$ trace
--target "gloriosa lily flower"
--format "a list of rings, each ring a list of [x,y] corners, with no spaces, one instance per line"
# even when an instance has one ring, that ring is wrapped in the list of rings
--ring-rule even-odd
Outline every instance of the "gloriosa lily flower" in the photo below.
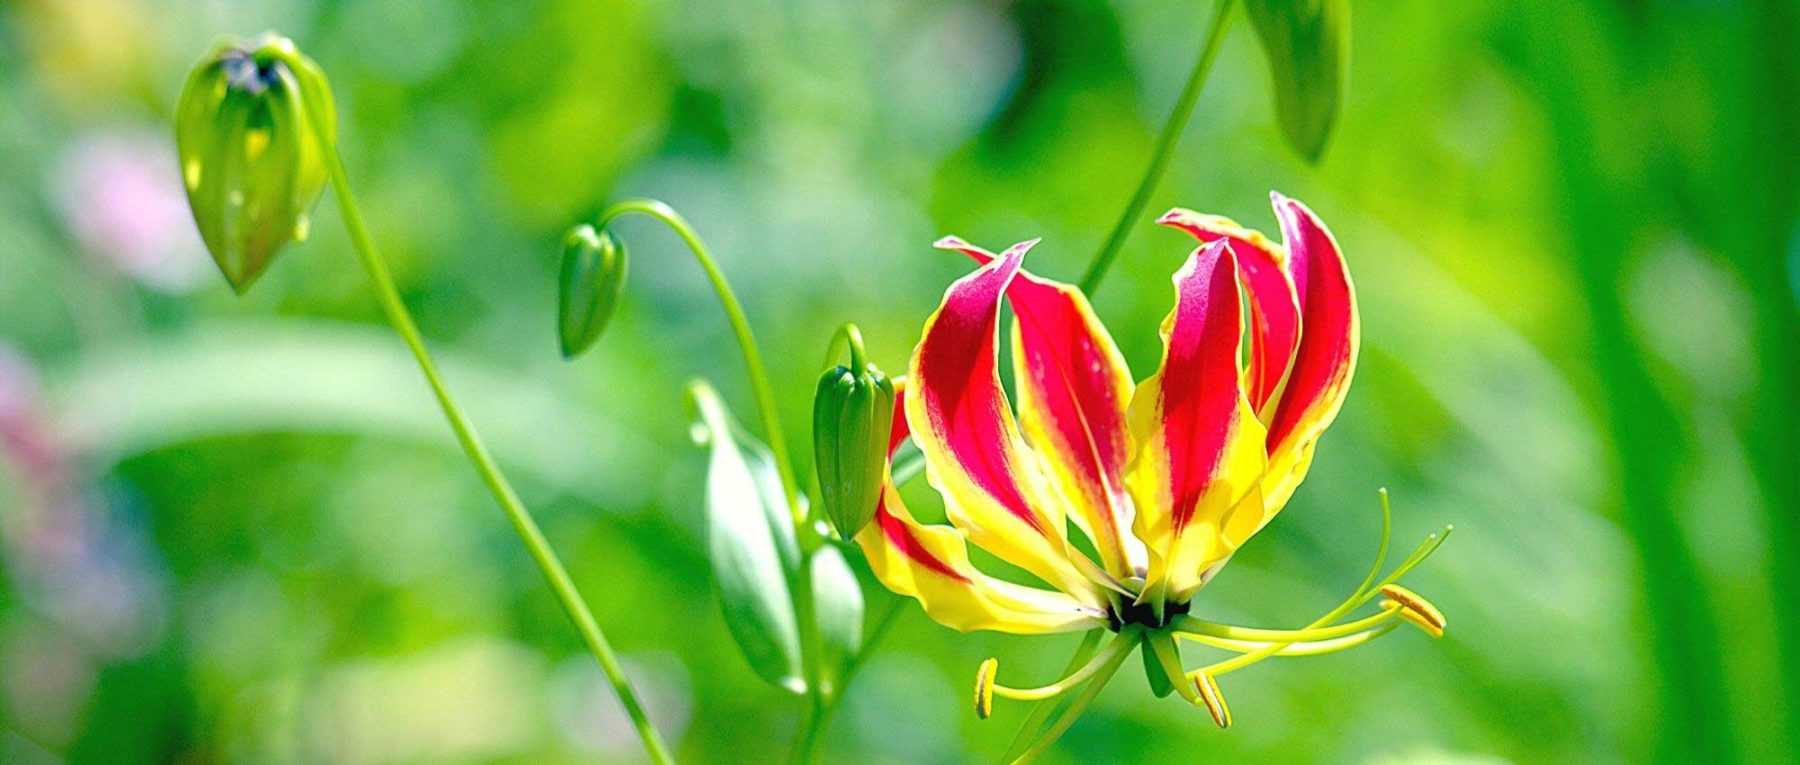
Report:
[[[1158,371],[1135,386],[1126,362],[1079,289],[1023,271],[1021,261],[1036,239],[994,254],[951,236],[936,245],[974,258],[980,267],[949,287],[938,310],[927,320],[896,406],[888,472],[874,522],[856,536],[876,575],[892,591],[915,598],[933,619],[954,629],[1036,634],[1108,629],[1118,636],[1065,679],[1036,689],[998,685],[992,658],[977,671],[976,710],[985,718],[994,694],[1017,699],[1047,699],[1095,678],[1102,683],[1140,643],[1155,687],[1206,707],[1222,727],[1230,720],[1215,677],[1270,656],[1327,653],[1369,641],[1407,620],[1438,636],[1445,621],[1435,607],[1393,582],[1432,551],[1443,537],[1436,533],[1394,572],[1378,582],[1381,560],[1351,598],[1303,630],[1250,629],[1206,621],[1188,613],[1190,600],[1287,502],[1307,473],[1317,441],[1341,408],[1357,359],[1359,328],[1352,282],[1335,240],[1313,213],[1297,201],[1272,193],[1283,245],[1220,217],[1173,209],[1158,222],[1190,233],[1202,242],[1173,277],[1177,303],[1160,328],[1165,348]],[[928,481],[942,494],[949,525],[921,525],[903,504],[892,477],[892,455],[910,435],[923,454]],[[1003,297],[1016,315],[1011,337],[1018,402],[1016,418],[998,376],[997,334]],[[1019,584],[984,573],[971,564],[969,542],[1055,589]],[[1190,671],[1182,668],[1176,637],[1237,653],[1238,657]],[[1340,618],[1379,595],[1386,596],[1375,615],[1337,624]],[[1086,542],[1071,537],[1071,521]]]

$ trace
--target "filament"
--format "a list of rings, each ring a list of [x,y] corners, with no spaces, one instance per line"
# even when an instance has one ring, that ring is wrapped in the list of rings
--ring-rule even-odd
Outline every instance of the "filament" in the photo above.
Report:
[[[984,675],[989,678],[992,693],[1006,698],[1018,700],[1039,700],[1053,698],[1073,688],[1091,677],[1121,653],[1130,651],[1142,637],[1134,630],[1128,630],[1119,634],[1084,665],[1069,675],[1051,684],[1033,688],[1011,688],[991,681],[993,676],[992,671]],[[982,668],[985,672],[990,667],[985,661]]]
[[[1189,640],[1210,647],[1247,654],[1273,648],[1277,649],[1270,655],[1282,657],[1324,655],[1348,649],[1374,640],[1398,628],[1400,623],[1395,621],[1371,629],[1345,636],[1326,640],[1294,642],[1290,643],[1246,641],[1191,634],[1182,636]]]
[[[1377,626],[1386,621],[1394,619],[1403,606],[1397,602],[1375,614],[1353,621],[1327,627],[1318,627],[1295,630],[1265,629],[1219,624],[1185,616],[1175,622],[1176,634],[1184,636],[1192,635],[1272,643],[1310,641],[1337,638]]]

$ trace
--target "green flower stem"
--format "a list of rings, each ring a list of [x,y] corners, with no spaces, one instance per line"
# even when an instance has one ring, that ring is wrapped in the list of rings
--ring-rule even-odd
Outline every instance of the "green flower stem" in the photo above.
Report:
[[[1043,728],[1045,722],[1061,703],[1055,699],[1044,699],[1034,703],[1031,711],[1021,725],[1002,758],[1003,762],[1012,762]],[[1106,633],[1105,629],[1096,629],[1088,632],[1059,676],[1066,676],[1085,664],[1094,653]]]
[[[797,760],[816,761],[818,757],[817,749],[842,703],[846,690],[854,676],[866,659],[889,632],[906,602],[906,598],[897,596],[890,599],[889,605],[876,622],[862,646],[847,663],[832,693],[826,697],[823,709],[817,716],[810,720],[796,755]]]
[[[629,213],[638,213],[661,221],[677,233],[695,256],[717,295],[737,340],[765,430],[765,439],[774,456],[781,481],[797,528],[806,526],[805,512],[788,448],[780,422],[774,391],[750,326],[739,300],[703,242],[688,222],[666,203],[642,198],[624,200],[604,209],[594,226],[597,230],[606,231],[610,221]]]
[[[792,760],[799,765],[813,762],[816,755],[819,732],[826,716],[827,698],[824,691],[820,652],[821,638],[817,621],[812,572],[812,560],[821,541],[809,524],[802,522],[797,528],[797,538],[801,540],[801,553],[790,592],[799,630],[802,670],[805,680],[809,705],[803,733],[797,738]]]
[[[419,366],[463,450],[507,516],[612,685],[635,726],[652,761],[659,763],[674,762],[628,681],[606,637],[555,552],[479,438],[473,426],[449,392],[427,350],[419,332],[367,230],[353,196],[337,146],[329,138],[316,109],[309,109],[313,134],[323,148],[334,192],[353,247],[371,280],[386,317],[405,342]]]
[[[1126,658],[1130,656],[1135,643],[1141,642],[1143,636],[1134,629],[1128,628],[1113,639],[1105,650],[1112,655],[1099,669],[1081,692],[1062,713],[1013,763],[1019,765],[1031,762],[1048,750],[1074,723],[1110,681]]]
[[[831,368],[840,341],[848,345],[851,356],[850,369],[855,372],[861,372],[867,365],[865,345],[859,327],[853,323],[845,323],[835,331],[828,345],[826,358],[823,367]]]
[[[1175,148],[1188,123],[1221,44],[1233,10],[1233,0],[1220,0],[1209,28],[1204,46],[1169,118],[1163,127],[1149,165],[1140,183],[1111,232],[1080,281],[1080,290],[1091,296],[1114,261],[1166,169]]]
[[[823,540],[808,518],[808,505],[798,487],[793,465],[781,424],[773,388],[746,315],[731,286],[695,230],[679,213],[661,201],[640,198],[623,200],[603,210],[594,226],[604,232],[610,223],[625,214],[638,213],[659,220],[677,233],[694,255],[716,293],[738,343],[764,427],[766,441],[773,455],[790,511],[801,555],[789,582],[790,598],[799,630],[802,667],[809,702],[808,723],[793,752],[796,763],[810,761],[826,705],[820,662],[821,639],[817,622],[811,563]]]

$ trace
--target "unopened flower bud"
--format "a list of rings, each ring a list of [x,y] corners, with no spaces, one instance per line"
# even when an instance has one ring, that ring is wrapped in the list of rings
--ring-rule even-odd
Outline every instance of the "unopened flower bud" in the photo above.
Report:
[[[335,108],[323,73],[285,38],[269,33],[250,41],[229,40],[217,46],[196,65],[186,81],[176,112],[176,136],[184,186],[195,221],[209,252],[236,292],[243,293],[285,245],[307,237],[309,211],[319,198],[328,177],[326,150],[313,133],[315,116],[329,140],[335,141]]]
[[[825,373],[819,381],[814,401],[813,424],[815,459],[823,509],[839,534],[847,538],[855,535],[872,520],[883,484],[896,393],[891,381],[873,365],[864,362],[859,347],[854,352],[851,366],[838,366]]]
[[[598,232],[590,225],[582,224],[570,230],[564,239],[559,291],[558,333],[561,351],[565,359],[572,359],[584,351],[598,339],[612,315],[622,293],[627,271],[627,254],[624,245],[608,233]]]

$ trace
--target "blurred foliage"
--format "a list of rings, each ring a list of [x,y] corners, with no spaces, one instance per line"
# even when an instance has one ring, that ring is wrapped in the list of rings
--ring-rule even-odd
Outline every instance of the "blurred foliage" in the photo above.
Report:
[[[674,236],[628,220],[637,269],[604,339],[578,363],[562,363],[555,338],[557,251],[565,227],[620,195],[661,197],[695,223],[740,291],[781,386],[787,430],[803,433],[823,349],[835,325],[854,318],[883,369],[901,369],[923,319],[966,262],[928,247],[942,233],[994,247],[1041,234],[1034,269],[1072,279],[1107,232],[1193,59],[1212,4],[1187,0],[738,4],[567,0],[456,2],[10,0],[0,13],[0,511],[0,762],[636,762],[636,741],[533,566],[456,452],[398,342],[386,332],[329,204],[300,245],[239,300],[211,269],[181,201],[170,117],[185,71],[219,34],[281,29],[327,69],[338,94],[344,150],[367,214],[450,378],[535,507],[684,762],[766,761],[780,757],[802,710],[759,680],[727,637],[705,557],[702,453],[688,442],[681,381],[704,374],[739,412],[749,405],[727,328]],[[1800,176],[1800,13],[1790,0],[1391,3],[1352,6],[1352,59],[1332,143],[1315,169],[1288,150],[1251,26],[1235,25],[1151,213],[1179,203],[1270,229],[1270,187],[1309,202],[1343,242],[1360,289],[1367,351],[1348,405],[1294,502],[1195,603],[1217,619],[1297,623],[1352,588],[1376,535],[1375,488],[1392,487],[1400,534],[1454,521],[1458,537],[1411,580],[1450,616],[1443,642],[1402,634],[1350,655],[1268,663],[1226,682],[1237,724],[1224,733],[1178,700],[1151,701],[1136,673],[1125,673],[1057,748],[1059,761],[1556,762],[1771,762],[1791,758],[1800,711],[1799,555],[1800,227],[1794,179]],[[1023,711],[977,722],[966,701],[976,664],[995,654],[1019,677],[1051,677],[1075,643],[949,633],[908,607],[859,677],[827,741],[829,761],[946,762],[996,757]],[[1143,222],[1095,304],[1140,376],[1149,371],[1185,238]]]

